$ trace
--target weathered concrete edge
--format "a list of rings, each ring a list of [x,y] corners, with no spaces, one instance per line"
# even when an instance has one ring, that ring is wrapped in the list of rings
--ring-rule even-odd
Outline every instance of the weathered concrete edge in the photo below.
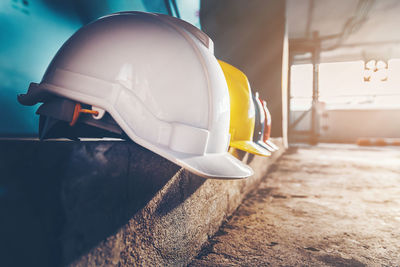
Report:
[[[283,144],[281,139],[273,139],[282,148],[269,158],[255,157],[249,165],[256,171],[254,176],[244,180],[231,180],[227,181],[215,180],[206,180],[196,176],[182,169],[171,178],[168,182],[154,197],[150,202],[113,235],[109,237],[87,253],[71,264],[71,266],[103,266],[107,265],[136,266],[183,266],[188,264],[198,253],[207,241],[219,228],[225,219],[233,213],[240,204],[245,196],[255,188],[265,176],[271,166],[284,152]],[[196,182],[198,186],[194,192],[187,192],[185,185]],[[249,155],[245,155],[243,162],[249,161]],[[171,205],[169,204],[178,200],[178,204]],[[174,208],[169,210],[170,205]]]

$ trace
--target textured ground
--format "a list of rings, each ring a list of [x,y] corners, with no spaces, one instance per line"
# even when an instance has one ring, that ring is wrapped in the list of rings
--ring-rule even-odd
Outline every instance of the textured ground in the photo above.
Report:
[[[306,147],[289,150],[276,165],[274,169],[255,192],[248,197],[233,215],[209,241],[197,258],[192,262],[191,266],[306,266],[400,266],[400,150],[385,148],[361,148],[343,145],[325,145],[316,147]]]

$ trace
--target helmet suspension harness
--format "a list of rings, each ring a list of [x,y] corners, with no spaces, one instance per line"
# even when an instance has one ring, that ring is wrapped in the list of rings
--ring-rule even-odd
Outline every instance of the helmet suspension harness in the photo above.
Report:
[[[94,110],[84,109],[81,108],[81,104],[80,103],[76,103],[74,109],[73,116],[71,122],[69,124],[70,126],[74,126],[78,120],[80,116],[81,113],[95,115],[93,116],[98,116],[99,114],[99,112]]]

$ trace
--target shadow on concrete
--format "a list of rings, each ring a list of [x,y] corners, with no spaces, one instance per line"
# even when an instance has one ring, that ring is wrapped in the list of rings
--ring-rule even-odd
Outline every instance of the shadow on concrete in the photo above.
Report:
[[[114,234],[151,200],[158,191],[179,171],[180,167],[153,153],[131,142],[88,142],[50,141],[46,142],[30,141],[0,141],[0,229],[1,237],[0,246],[2,266],[60,266],[69,264],[110,236]],[[206,181],[182,171],[178,189],[180,193],[169,192],[163,199],[158,211],[161,216],[181,203]]]
[[[200,186],[203,185],[206,179],[195,175],[183,169],[179,174],[179,179],[177,184],[172,185],[163,197],[156,209],[156,214],[160,216],[160,217],[164,216],[183,203],[188,198],[194,193],[195,193]]]
[[[246,155],[247,154],[249,153],[246,152],[241,150],[237,150],[237,158],[242,161],[243,159]]]
[[[250,163],[254,160],[255,156],[256,155],[248,153],[248,157],[246,161],[246,164],[252,164]]]

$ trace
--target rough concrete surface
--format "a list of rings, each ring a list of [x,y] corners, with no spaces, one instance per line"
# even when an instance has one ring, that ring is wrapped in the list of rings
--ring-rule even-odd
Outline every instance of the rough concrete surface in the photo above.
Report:
[[[154,153],[132,142],[114,141],[89,141],[85,142],[55,141],[37,142],[39,141],[1,140],[0,145],[0,266],[186,266],[198,253],[203,245],[219,228],[224,219],[235,211],[245,195],[257,186],[273,162],[283,153],[284,148],[277,152],[270,158],[251,157],[247,154],[240,154],[242,160],[249,163],[255,171],[255,175],[245,180],[208,180],[194,175]],[[282,142],[276,138],[275,142],[281,146]]]
[[[348,145],[323,145],[316,147],[301,147],[297,149],[291,148],[275,165],[275,170],[264,179],[259,188],[247,198],[233,215],[208,242],[190,266],[366,266],[400,266],[400,151],[396,148],[360,148]]]

